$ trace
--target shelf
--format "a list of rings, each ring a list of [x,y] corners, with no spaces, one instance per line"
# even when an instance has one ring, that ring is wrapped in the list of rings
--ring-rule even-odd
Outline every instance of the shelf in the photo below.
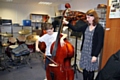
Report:
[[[32,22],[42,22],[44,16],[49,16],[46,14],[30,14],[30,18]]]
[[[106,8],[95,8],[95,10],[97,13],[99,17],[99,22],[105,29],[106,21]]]
[[[31,13],[30,15],[30,19],[33,27],[41,27],[41,23],[45,22],[44,21],[44,20],[48,20],[49,18],[50,17],[46,14],[37,14]]]

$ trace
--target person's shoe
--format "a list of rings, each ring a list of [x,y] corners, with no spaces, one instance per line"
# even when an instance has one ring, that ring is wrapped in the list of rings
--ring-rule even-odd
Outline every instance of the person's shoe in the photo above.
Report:
[[[43,79],[46,80],[47,80],[47,78]]]

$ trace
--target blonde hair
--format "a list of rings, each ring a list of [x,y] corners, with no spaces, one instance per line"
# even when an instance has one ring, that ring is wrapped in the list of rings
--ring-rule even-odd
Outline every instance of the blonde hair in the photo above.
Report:
[[[86,14],[86,15],[91,16],[95,17],[94,18],[93,23],[94,27],[99,21],[99,18],[97,12],[95,10],[91,9],[87,11]]]

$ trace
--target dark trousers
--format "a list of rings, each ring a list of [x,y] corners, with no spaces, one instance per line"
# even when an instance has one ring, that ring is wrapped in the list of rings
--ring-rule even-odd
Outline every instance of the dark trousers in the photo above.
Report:
[[[87,71],[85,68],[83,71],[83,80],[94,80],[94,71]]]
[[[46,57],[45,64],[45,71],[47,67],[51,62],[51,61],[47,58]],[[46,56],[50,58],[52,57],[50,56]]]

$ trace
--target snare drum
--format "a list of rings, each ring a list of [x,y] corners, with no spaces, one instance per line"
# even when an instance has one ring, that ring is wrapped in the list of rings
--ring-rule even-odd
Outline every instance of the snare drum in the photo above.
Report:
[[[19,46],[17,45],[10,45],[9,48],[13,49]]]
[[[35,47],[35,43],[33,42],[26,42],[26,44],[30,50],[30,52],[34,52]]]

